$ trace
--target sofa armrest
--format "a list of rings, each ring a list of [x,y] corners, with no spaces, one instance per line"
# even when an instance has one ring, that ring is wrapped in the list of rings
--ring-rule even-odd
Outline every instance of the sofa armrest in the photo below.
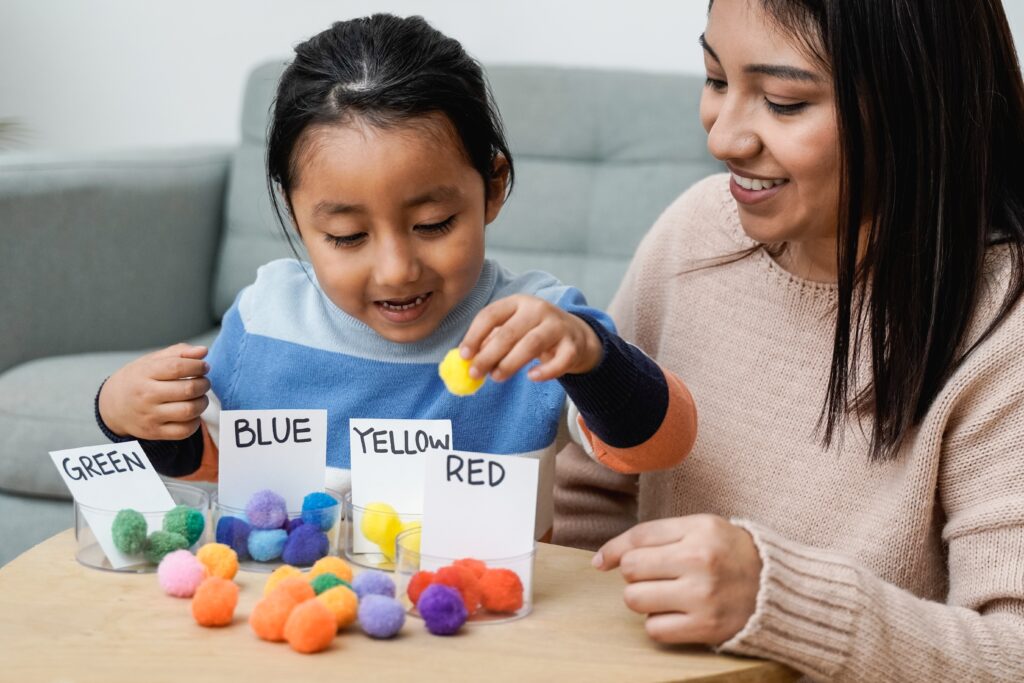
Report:
[[[0,155],[0,373],[18,363],[44,356],[102,350],[127,350],[173,343],[206,330],[213,326],[210,291],[222,222],[230,152],[228,148],[203,148],[141,152],[93,157],[41,154]]]

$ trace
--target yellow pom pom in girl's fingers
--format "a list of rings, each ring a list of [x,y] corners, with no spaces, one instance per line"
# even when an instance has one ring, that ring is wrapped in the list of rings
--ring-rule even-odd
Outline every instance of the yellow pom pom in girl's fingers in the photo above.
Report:
[[[468,374],[471,366],[471,361],[462,358],[457,348],[449,350],[439,366],[439,374],[449,392],[455,395],[462,396],[472,395],[482,387],[485,382],[485,378],[475,379]]]

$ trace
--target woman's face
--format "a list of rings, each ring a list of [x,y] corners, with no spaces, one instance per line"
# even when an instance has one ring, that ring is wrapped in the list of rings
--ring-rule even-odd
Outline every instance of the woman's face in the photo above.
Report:
[[[757,0],[714,0],[703,41],[707,81],[701,100],[701,118],[708,135],[708,148],[731,172],[730,189],[737,202],[743,230],[757,242],[795,244],[811,248],[816,244],[834,260],[840,174],[838,133],[830,74],[774,25]]]

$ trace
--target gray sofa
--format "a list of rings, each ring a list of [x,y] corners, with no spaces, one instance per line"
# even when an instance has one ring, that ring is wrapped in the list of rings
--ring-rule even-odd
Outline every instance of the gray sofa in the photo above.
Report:
[[[87,158],[52,155],[0,155],[0,309],[4,314],[0,368],[0,564],[73,522],[66,490],[46,452],[105,442],[93,420],[93,397],[100,382],[115,369],[146,350],[184,340],[208,344],[216,334],[218,321],[239,289],[251,281],[259,264],[290,253],[272,218],[263,173],[264,140],[268,109],[282,64],[270,62],[253,70],[246,88],[241,123],[241,143],[235,148],[158,151]],[[720,169],[708,155],[697,112],[702,79],[688,76],[541,67],[493,66],[487,72],[505,121],[517,168],[517,183],[509,204],[487,233],[488,254],[514,270],[544,269],[581,288],[597,306],[607,305],[640,238],[665,206],[692,182]]]

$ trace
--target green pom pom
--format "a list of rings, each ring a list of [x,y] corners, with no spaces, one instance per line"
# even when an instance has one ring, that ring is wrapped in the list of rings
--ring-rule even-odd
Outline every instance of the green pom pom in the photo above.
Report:
[[[337,586],[343,585],[351,589],[351,585],[347,582],[341,579],[332,573],[325,573],[317,576],[311,581],[311,585],[317,595]]]
[[[198,541],[205,527],[205,520],[203,514],[197,510],[185,505],[178,505],[165,515],[163,521],[163,530],[181,535],[186,538],[190,547]]]
[[[143,515],[134,509],[123,509],[118,512],[114,519],[112,526],[112,536],[115,547],[121,552],[130,555],[137,555],[143,552],[145,545],[148,528],[147,523]]]
[[[159,564],[166,555],[176,550],[189,548],[188,540],[182,534],[159,530],[151,533],[146,541],[144,552],[146,560],[154,564]]]

